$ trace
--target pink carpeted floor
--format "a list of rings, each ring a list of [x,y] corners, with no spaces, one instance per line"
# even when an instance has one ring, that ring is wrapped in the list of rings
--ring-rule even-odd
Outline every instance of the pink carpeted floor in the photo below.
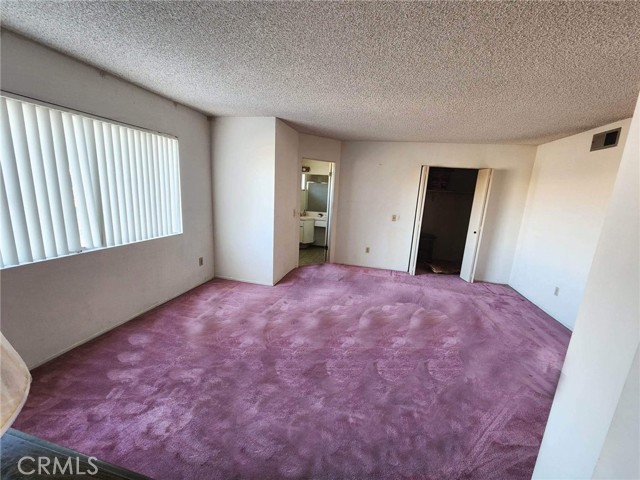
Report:
[[[455,276],[424,275],[417,277],[392,272],[328,264],[303,267],[291,273],[276,288],[214,280],[36,369],[31,394],[14,427],[158,479],[306,478],[323,479],[530,479],[571,332],[508,287],[489,284],[467,284]]]

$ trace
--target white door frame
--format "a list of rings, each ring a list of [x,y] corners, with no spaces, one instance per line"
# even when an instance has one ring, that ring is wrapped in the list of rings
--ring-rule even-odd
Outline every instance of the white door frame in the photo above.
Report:
[[[303,161],[306,160],[325,163],[329,164],[329,180],[327,208],[327,226],[325,230],[325,263],[333,263],[332,252],[332,237],[335,227],[335,195],[336,173],[336,162],[305,157],[302,157],[299,164],[301,169]],[[302,177],[305,172],[300,171],[300,175],[298,178],[298,189],[300,188]],[[300,210],[298,210],[299,214],[300,217]]]
[[[331,263],[331,235],[334,223],[333,221],[334,217],[333,212],[334,184],[335,166],[335,162],[326,162],[330,164],[329,181],[329,189],[327,204],[327,225],[325,231],[325,263]]]

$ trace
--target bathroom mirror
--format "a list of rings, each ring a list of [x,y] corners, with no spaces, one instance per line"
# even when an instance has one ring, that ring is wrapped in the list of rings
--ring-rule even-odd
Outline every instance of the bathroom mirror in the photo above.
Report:
[[[329,176],[325,175],[310,175],[306,174],[306,194],[304,197],[306,201],[306,205],[304,205],[304,210],[315,212],[327,212],[327,208],[329,192]]]

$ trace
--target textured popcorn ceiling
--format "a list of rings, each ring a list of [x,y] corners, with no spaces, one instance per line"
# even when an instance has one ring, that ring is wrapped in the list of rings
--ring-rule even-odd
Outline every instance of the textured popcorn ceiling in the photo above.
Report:
[[[472,2],[385,3],[103,2],[2,2],[2,26],[168,97],[212,115],[278,116],[302,131],[343,139],[430,141],[434,142],[539,143],[631,116],[640,85],[640,2]]]

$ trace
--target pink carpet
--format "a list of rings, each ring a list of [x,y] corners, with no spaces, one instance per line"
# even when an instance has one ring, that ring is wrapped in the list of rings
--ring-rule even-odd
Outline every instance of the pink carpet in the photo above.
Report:
[[[401,273],[327,264],[303,267],[291,273],[277,287],[264,287],[229,281],[214,280],[35,370],[31,396],[14,427],[32,434],[159,479],[305,478],[324,479],[528,479],[531,475],[569,339],[570,332],[510,288],[491,284],[467,284],[455,276],[410,276]]]

